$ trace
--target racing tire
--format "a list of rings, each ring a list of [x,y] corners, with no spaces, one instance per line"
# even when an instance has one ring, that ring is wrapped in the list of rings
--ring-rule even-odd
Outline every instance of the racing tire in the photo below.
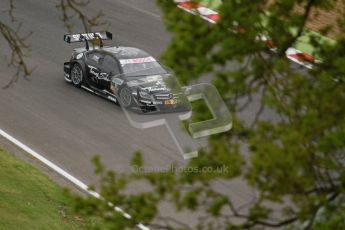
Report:
[[[121,106],[125,108],[131,108],[134,103],[134,99],[132,95],[132,91],[128,88],[126,87],[122,87],[124,88],[121,88],[118,95],[119,95],[119,101],[118,99],[120,106]]]
[[[70,77],[71,75],[71,81],[74,86],[79,87],[83,84],[84,78],[84,74],[81,65],[77,63],[76,63],[72,66]]]

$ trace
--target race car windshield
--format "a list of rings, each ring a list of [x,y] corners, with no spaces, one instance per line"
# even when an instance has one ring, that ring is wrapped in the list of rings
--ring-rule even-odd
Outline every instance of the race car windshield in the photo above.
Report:
[[[127,59],[120,60],[120,61],[123,71],[124,74],[129,77],[134,76],[132,77],[139,76],[155,75],[164,74],[168,72],[156,61],[156,60],[151,57],[146,57],[148,58]]]

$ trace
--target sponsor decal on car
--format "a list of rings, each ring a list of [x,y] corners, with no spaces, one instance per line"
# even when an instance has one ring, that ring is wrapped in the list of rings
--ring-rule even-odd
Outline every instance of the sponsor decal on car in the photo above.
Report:
[[[142,89],[146,90],[150,92],[161,91],[165,91],[168,89],[165,87],[146,87]]]
[[[155,62],[156,60],[152,57],[146,57],[142,58],[138,58],[128,59],[124,59],[120,60],[120,63],[121,65],[130,64],[142,63]]]
[[[90,69],[90,73],[94,75],[98,80],[101,80],[110,81],[109,73],[106,73],[102,72],[104,73],[100,72],[102,73],[96,72],[96,69],[98,68],[89,65],[88,66]]]
[[[89,40],[91,40],[95,39],[95,35],[97,35],[102,39],[103,39],[102,34],[97,32],[95,33],[88,33],[78,34],[74,34],[72,35],[73,39],[77,40],[81,40],[81,34],[85,39]]]

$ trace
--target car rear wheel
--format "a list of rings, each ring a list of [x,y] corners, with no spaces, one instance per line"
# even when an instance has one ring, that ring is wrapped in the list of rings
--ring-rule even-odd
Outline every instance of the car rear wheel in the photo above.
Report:
[[[83,81],[83,71],[81,66],[79,66],[81,65],[77,63],[73,65],[71,72],[71,80],[73,85],[77,87],[80,87],[82,85]]]
[[[133,103],[133,99],[132,94],[130,89],[126,87],[125,87],[121,89],[119,93],[119,99],[120,105],[126,108],[131,107]]]

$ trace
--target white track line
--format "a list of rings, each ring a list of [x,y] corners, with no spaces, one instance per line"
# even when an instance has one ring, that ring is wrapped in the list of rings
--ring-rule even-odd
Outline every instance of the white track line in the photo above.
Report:
[[[90,195],[99,199],[103,199],[102,198],[99,193],[89,190],[88,186],[84,183],[61,168],[44,157],[29,147],[18,140],[1,129],[0,130],[0,135],[20,148],[41,162],[62,176],[79,188],[86,192]],[[130,219],[131,219],[131,216],[127,213],[123,211],[120,207],[115,206],[114,209],[116,211],[122,213],[125,218]],[[146,230],[150,230],[150,229],[142,224],[138,224],[137,226],[139,229]],[[114,206],[113,204],[109,203],[110,206]]]

